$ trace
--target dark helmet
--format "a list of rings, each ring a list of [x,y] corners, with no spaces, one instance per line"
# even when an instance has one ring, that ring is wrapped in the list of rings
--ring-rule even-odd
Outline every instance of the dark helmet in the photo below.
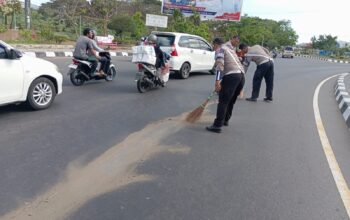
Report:
[[[224,40],[221,38],[218,37],[216,38],[211,42],[214,44],[220,45],[224,44]]]
[[[150,34],[147,39],[148,42],[157,43],[157,36],[153,34]]]
[[[91,28],[85,28],[83,31],[83,35],[85,36],[89,34],[92,30]]]

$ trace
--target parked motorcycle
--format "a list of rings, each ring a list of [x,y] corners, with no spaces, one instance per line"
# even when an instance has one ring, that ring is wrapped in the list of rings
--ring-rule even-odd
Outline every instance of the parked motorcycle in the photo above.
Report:
[[[86,81],[95,80],[99,80],[104,79],[107,81],[113,81],[116,76],[117,72],[115,66],[111,63],[108,69],[108,72],[103,76],[99,76],[95,75],[91,76],[90,71],[91,73],[91,62],[85,60],[81,60],[73,58],[73,64],[70,64],[69,67],[70,68],[68,73],[66,74],[70,76],[70,79],[73,85],[78,86],[79,86],[83,85]],[[109,52],[100,52],[99,55],[102,56],[106,57],[111,60]]]
[[[137,63],[139,71],[136,75],[135,80],[137,83],[137,88],[140,93],[143,93],[148,91],[159,86],[165,87],[166,81],[168,81],[169,73],[165,74],[161,74],[161,69],[157,70],[155,66],[150,64],[144,63]]]

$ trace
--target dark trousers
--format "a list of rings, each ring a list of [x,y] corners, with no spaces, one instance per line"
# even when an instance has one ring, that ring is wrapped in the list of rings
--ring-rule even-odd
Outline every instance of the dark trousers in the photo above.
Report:
[[[98,60],[102,63],[101,64],[100,70],[104,70],[103,71],[106,75],[108,72],[108,71],[110,64],[110,59],[109,59],[106,57],[100,57],[100,60]]]
[[[259,97],[259,95],[261,84],[263,78],[265,79],[266,87],[266,95],[265,93],[266,98],[268,98],[272,99],[273,95],[273,91],[274,71],[274,65],[273,61],[269,61],[269,62],[259,65],[258,65],[253,78],[253,88],[252,95],[251,97],[255,99]]]
[[[218,127],[222,126],[224,121],[229,121],[230,117],[231,118],[233,107],[236,101],[238,96],[244,85],[245,81],[244,74],[238,73],[234,73],[236,74],[231,74],[224,76],[221,82],[221,89],[219,93],[219,102],[217,108],[217,113],[216,118],[214,121],[214,126]]]
[[[93,76],[95,72],[98,65],[98,62],[94,56],[90,56],[87,60],[88,61],[91,63],[90,71],[90,75]]]

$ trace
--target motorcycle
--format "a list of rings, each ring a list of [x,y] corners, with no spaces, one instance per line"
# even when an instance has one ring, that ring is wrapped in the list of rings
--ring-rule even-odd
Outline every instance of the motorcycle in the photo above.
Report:
[[[153,65],[145,63],[137,63],[139,71],[136,75],[135,78],[136,83],[137,81],[137,88],[140,93],[143,93],[148,91],[159,86],[164,87],[166,83],[167,80],[168,82],[169,73],[163,74],[161,73],[162,69],[158,69]],[[167,68],[169,67],[164,67]]]
[[[106,74],[107,75],[101,76],[95,75],[91,76],[91,62],[85,60],[81,60],[73,58],[73,63],[68,66],[70,68],[68,73],[66,74],[70,76],[70,79],[73,85],[77,86],[81,86],[82,85],[87,81],[93,80],[99,80],[104,79],[107,81],[113,81],[116,76],[117,72],[115,66],[111,63]],[[109,52],[100,52],[99,55],[102,56],[106,57],[111,60]]]
[[[276,51],[272,51],[272,58],[276,58],[277,56],[277,52]]]

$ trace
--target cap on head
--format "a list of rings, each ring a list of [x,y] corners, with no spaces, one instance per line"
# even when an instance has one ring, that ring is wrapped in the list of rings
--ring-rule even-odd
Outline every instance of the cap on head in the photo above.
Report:
[[[224,42],[222,38],[216,37],[218,38],[213,38],[215,39],[211,42],[214,44],[220,45],[224,44]]]

